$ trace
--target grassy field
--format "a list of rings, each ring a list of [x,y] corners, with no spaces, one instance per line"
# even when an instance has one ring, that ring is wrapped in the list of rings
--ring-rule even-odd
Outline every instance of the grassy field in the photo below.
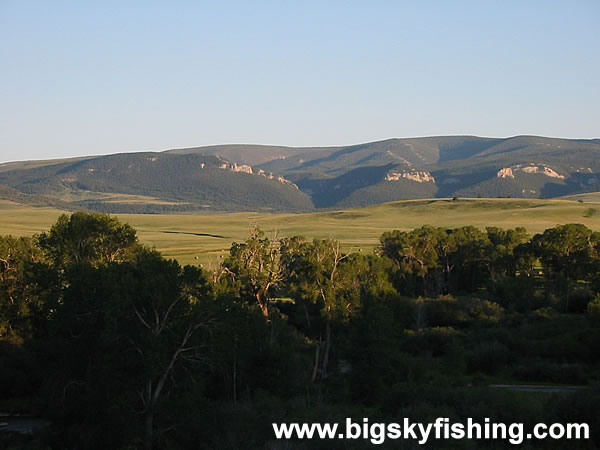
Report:
[[[362,208],[341,211],[304,214],[235,213],[208,215],[177,215],[173,214],[139,215],[124,214],[117,216],[137,229],[142,242],[155,247],[166,256],[178,259],[182,263],[199,263],[210,266],[215,264],[234,241],[242,241],[247,237],[249,228],[257,224],[269,235],[288,236],[301,235],[307,238],[323,238],[332,237],[341,241],[346,249],[361,248],[365,251],[371,251],[378,243],[378,239],[383,232],[395,229],[407,230],[427,224],[435,226],[451,227],[474,225],[483,229],[487,226],[499,226],[505,228],[524,226],[532,235],[554,225],[568,223],[582,223],[591,228],[600,231],[600,205],[566,200],[494,199],[433,199],[395,202]],[[29,235],[48,229],[62,212],[56,209],[28,207],[5,201],[0,201],[0,234]],[[590,208],[598,212],[590,214]]]
[[[600,203],[600,192],[591,192],[593,193],[576,194],[568,196],[561,197],[561,199],[572,200],[581,200],[587,203]]]

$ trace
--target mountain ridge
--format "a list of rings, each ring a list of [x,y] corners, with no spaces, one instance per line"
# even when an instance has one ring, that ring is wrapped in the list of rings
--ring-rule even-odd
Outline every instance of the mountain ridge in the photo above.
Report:
[[[435,197],[503,197],[546,198],[600,191],[600,139],[569,139],[527,135],[499,138],[458,135],[409,138],[395,138],[344,146],[316,147],[296,147],[250,144],[232,144],[174,149],[157,152],[120,153],[104,156],[0,164],[0,183],[28,195],[39,195],[69,202],[75,207],[123,212],[118,209],[148,212],[210,210],[305,211],[315,209],[361,206],[389,201]],[[106,196],[146,196],[157,200],[140,208],[141,198],[135,208],[125,201],[107,200]]]

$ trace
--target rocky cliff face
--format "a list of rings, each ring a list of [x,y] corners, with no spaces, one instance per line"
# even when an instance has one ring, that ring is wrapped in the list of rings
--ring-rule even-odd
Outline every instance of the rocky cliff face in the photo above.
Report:
[[[388,181],[397,181],[402,179],[406,179],[417,182],[422,183],[427,182],[431,182],[435,183],[435,179],[431,173],[426,171],[420,171],[412,170],[410,171],[406,170],[402,171],[392,170],[386,175],[385,180]]]
[[[245,173],[252,174],[265,177],[265,178],[275,180],[283,184],[287,184],[292,186],[298,189],[298,188],[295,184],[281,176],[274,175],[273,173],[267,172],[261,169],[255,169],[248,165],[232,163],[231,162],[223,161],[217,166],[221,169],[228,170],[234,172],[240,172]]]
[[[517,165],[510,167],[503,168],[497,172],[497,178],[515,178],[515,173],[520,171],[529,174],[540,174],[545,175],[552,178],[565,179],[565,176],[558,173],[553,169],[546,165],[534,164],[527,165]]]
[[[514,178],[514,174],[512,169],[510,168],[503,168],[497,172],[497,177],[500,178]]]

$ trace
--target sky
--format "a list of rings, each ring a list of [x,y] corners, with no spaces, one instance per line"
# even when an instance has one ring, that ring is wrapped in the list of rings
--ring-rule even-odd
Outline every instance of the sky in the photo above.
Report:
[[[0,0],[0,162],[165,149],[229,143],[248,143],[299,146],[345,145],[397,137],[465,134],[498,137],[526,134],[573,138],[600,138],[600,0],[442,1],[218,1],[66,1]]]

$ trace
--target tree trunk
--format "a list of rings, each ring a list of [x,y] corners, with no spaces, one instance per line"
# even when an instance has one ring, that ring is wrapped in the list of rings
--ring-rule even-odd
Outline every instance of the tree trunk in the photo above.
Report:
[[[269,318],[269,313],[268,306],[265,304],[261,304],[260,307],[263,314],[265,318]]]
[[[152,388],[153,384],[151,379],[147,379],[144,396],[145,409],[144,416],[144,450],[152,450],[153,446],[153,417],[154,413],[153,404],[153,390]]]
[[[264,301],[262,297],[258,292],[256,295],[257,304],[258,303],[262,313],[264,317],[268,319],[269,317],[268,303],[265,298],[265,300]]]
[[[145,411],[145,419],[144,442],[144,446],[145,450],[152,450],[153,446],[153,416],[154,412],[151,406]]]
[[[235,405],[237,402],[237,342],[238,340],[237,335],[234,338],[234,348],[233,369],[233,401]]]
[[[566,278],[566,290],[565,309],[565,313],[568,313],[569,311],[569,280],[567,276]]]
[[[322,378],[327,378],[327,370],[330,350],[331,344],[331,324],[330,319],[327,319],[326,324],[325,352],[324,354],[322,366]]]
[[[314,383],[316,380],[318,375],[318,371],[320,360],[320,351],[321,341],[319,338],[319,341],[316,346],[315,355],[315,359],[312,376],[311,381]]]
[[[306,305],[306,303],[303,303],[303,307],[305,314],[306,319],[308,327],[308,330],[311,331],[312,329],[312,327],[310,319]]]

